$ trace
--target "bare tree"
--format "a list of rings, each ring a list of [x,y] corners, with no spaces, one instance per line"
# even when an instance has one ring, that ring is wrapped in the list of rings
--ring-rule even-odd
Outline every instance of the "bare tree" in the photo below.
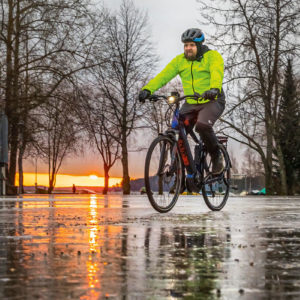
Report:
[[[151,103],[147,102],[144,106],[145,108],[143,114],[144,127],[150,129],[155,137],[159,133],[163,132],[167,129],[167,125],[170,125],[173,117],[174,106],[168,104],[163,100],[157,101],[159,102]],[[183,92],[182,85],[179,78],[175,78],[169,83],[165,86],[160,89],[156,94],[161,95],[170,96],[172,92],[177,92],[181,95]]]
[[[227,73],[230,79],[227,81],[230,101],[235,98],[235,102],[228,106],[227,112],[222,118],[227,127],[233,129],[235,133],[232,137],[256,151],[260,156],[264,166],[267,193],[274,194],[273,174],[274,168],[274,147],[276,149],[280,166],[281,192],[285,195],[287,191],[286,178],[286,172],[278,134],[278,116],[280,100],[280,91],[282,84],[282,72],[288,56],[299,54],[299,40],[297,36],[299,32],[299,21],[300,9],[299,0],[268,0],[264,1],[256,0],[251,1],[241,0],[220,1],[216,2],[199,0],[203,17],[212,25],[216,26],[217,30],[215,37],[212,41],[215,46],[219,46],[227,55]]]
[[[112,136],[117,134],[117,129],[114,124],[107,120],[106,113],[106,104],[101,95],[95,91],[94,93],[92,88],[90,86],[88,90],[86,87],[85,91],[81,87],[81,105],[78,107],[77,112],[81,120],[82,125],[88,133],[89,140],[91,145],[95,146],[103,161],[104,175],[105,180],[104,185],[103,194],[107,194],[109,186],[109,174],[110,170],[114,165],[119,158],[120,160],[120,145]]]
[[[39,113],[37,121],[40,131],[34,136],[38,141],[37,146],[40,153],[42,154],[45,161],[48,165],[49,173],[49,185],[48,192],[52,193],[56,183],[56,176],[61,166],[64,159],[70,154],[76,152],[76,148],[80,129],[74,115],[73,103],[73,94],[72,90],[67,91],[69,87],[65,86],[57,90],[54,98],[51,99],[51,105],[47,104],[44,105],[39,108]]]
[[[117,15],[111,15],[107,23],[107,38],[105,43],[108,62],[100,68],[94,71],[106,105],[106,119],[112,123],[114,127],[118,129],[117,132],[111,133],[113,137],[121,146],[121,159],[123,170],[123,194],[130,194],[130,180],[128,163],[128,138],[135,129],[137,121],[141,115],[138,111],[137,98],[137,93],[145,80],[154,68],[156,60],[151,47],[147,25],[147,16],[143,13],[134,7],[133,1],[124,0]]]
[[[42,1],[16,0],[0,0],[1,13],[0,32],[0,48],[5,58],[0,64],[2,68],[1,72],[5,77],[5,81],[1,81],[1,87],[5,92],[5,109],[9,122],[9,143],[10,147],[9,178],[10,184],[14,185],[18,148],[20,148],[20,154],[19,163],[22,159],[23,146],[19,146],[20,138],[19,123],[28,124],[21,119],[32,110],[48,101],[59,86],[65,81],[72,82],[74,74],[93,65],[89,59],[93,48],[93,44],[98,35],[101,22],[105,17],[105,13],[98,13],[96,18],[98,22],[90,22],[95,13],[89,10],[88,1],[82,0]]]

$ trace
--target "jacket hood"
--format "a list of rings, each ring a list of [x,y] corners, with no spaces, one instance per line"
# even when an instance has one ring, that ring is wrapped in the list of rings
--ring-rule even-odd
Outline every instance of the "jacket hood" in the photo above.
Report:
[[[196,60],[200,62],[202,59],[204,54],[208,51],[210,51],[209,47],[205,45],[204,45],[201,43],[196,43],[197,47],[197,51]]]

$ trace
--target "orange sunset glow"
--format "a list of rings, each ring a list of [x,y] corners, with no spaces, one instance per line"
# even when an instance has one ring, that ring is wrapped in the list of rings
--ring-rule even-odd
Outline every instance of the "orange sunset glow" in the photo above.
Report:
[[[77,186],[95,186],[104,187],[104,177],[98,177],[97,175],[93,174],[86,176],[81,176],[62,174],[58,174],[56,177],[56,183],[55,187],[70,187],[74,184]],[[37,181],[37,185],[44,186],[49,186],[49,178],[48,174],[44,174],[40,173],[37,174],[33,173],[24,173],[24,186],[34,186]],[[121,183],[122,178],[109,177],[109,185],[110,187]],[[16,185],[18,185],[19,179],[19,174],[16,174]]]

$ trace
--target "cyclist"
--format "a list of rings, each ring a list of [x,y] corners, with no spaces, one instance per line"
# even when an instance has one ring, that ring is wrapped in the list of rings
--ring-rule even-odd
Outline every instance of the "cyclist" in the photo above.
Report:
[[[185,102],[180,109],[179,120],[184,122],[187,132],[195,126],[196,131],[199,133],[211,156],[212,160],[212,173],[216,175],[222,172],[224,168],[223,158],[218,147],[218,141],[214,131],[213,126],[224,110],[225,106],[225,95],[222,86],[224,71],[224,63],[222,57],[217,51],[209,49],[204,43],[205,39],[204,33],[200,29],[192,28],[185,31],[181,36],[181,40],[184,44],[184,53],[177,56],[155,77],[145,86],[142,89],[139,94],[139,100],[142,104],[153,93],[166,84],[177,75],[181,77],[184,93],[186,95],[196,95],[198,99],[187,98]],[[202,93],[203,97],[199,97]]]

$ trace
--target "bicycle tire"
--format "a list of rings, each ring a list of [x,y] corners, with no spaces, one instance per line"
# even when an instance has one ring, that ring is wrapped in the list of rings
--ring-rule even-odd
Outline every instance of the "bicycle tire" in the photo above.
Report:
[[[177,144],[170,138],[167,136],[158,136],[151,144],[147,153],[145,163],[145,172],[144,176],[146,192],[149,200],[153,208],[160,213],[165,213],[171,210],[176,203],[182,188],[183,176],[183,167],[179,152],[177,148]]]
[[[220,211],[225,205],[227,201],[229,195],[230,187],[230,169],[231,165],[228,153],[224,146],[220,144],[219,147],[223,156],[225,164],[224,171],[219,175],[215,177],[221,179],[217,180],[212,184],[208,185],[204,184],[202,188],[202,194],[205,202],[209,209],[213,211]],[[208,169],[208,172],[210,172],[211,164],[209,161],[208,154],[205,158]]]

